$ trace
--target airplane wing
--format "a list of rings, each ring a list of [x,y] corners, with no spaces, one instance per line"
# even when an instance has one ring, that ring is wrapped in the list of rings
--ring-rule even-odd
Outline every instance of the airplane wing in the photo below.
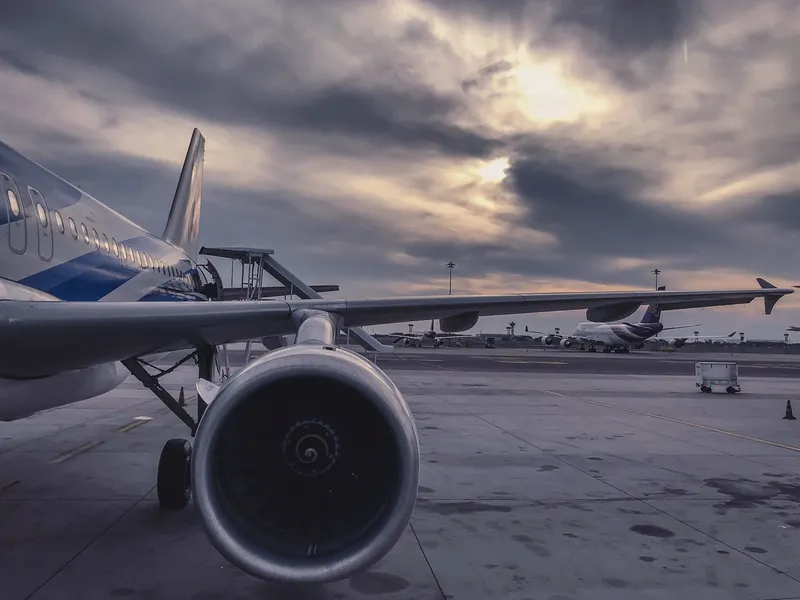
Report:
[[[766,289],[678,291],[541,293],[530,294],[396,297],[389,298],[278,300],[243,302],[120,302],[0,301],[0,376],[36,376],[170,350],[228,343],[262,337],[296,333],[291,313],[304,309],[316,309],[342,316],[344,328],[459,316],[485,316],[575,310],[623,302],[640,304],[701,300],[723,305],[748,302],[761,296],[770,310],[777,299],[795,290],[771,287]]]

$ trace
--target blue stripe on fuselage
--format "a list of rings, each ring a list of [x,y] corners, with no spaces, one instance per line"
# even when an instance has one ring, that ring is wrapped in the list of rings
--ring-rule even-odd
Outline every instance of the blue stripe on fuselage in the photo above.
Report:
[[[124,261],[100,247],[76,258],[54,266],[23,279],[19,283],[45,292],[65,301],[98,301],[119,287],[146,270],[129,261]],[[141,299],[151,301],[165,296],[171,300],[184,300],[205,299],[190,297],[190,293],[196,291],[179,278],[171,278]],[[141,236],[120,242],[127,247],[148,253],[155,258],[169,250],[162,241],[146,236]],[[195,273],[192,264],[189,260],[182,260],[172,266],[178,269],[180,276]]]

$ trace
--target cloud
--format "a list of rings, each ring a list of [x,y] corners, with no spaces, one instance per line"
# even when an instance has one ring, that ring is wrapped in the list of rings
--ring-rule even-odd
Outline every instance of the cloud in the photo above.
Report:
[[[454,281],[460,291],[649,287],[656,266],[670,287],[751,286],[756,275],[794,283],[796,245],[791,235],[800,226],[798,172],[800,161],[800,49],[800,6],[780,0],[758,2],[609,0],[601,5],[573,0],[234,1],[223,6],[208,1],[137,3],[114,0],[12,1],[0,21],[0,126],[5,140],[153,231],[161,231],[191,129],[197,125],[207,137],[206,196],[201,223],[203,243],[271,246],[295,270],[321,283],[339,283],[349,295],[447,291],[446,261],[457,262]],[[760,327],[782,332],[781,304],[770,321],[757,320],[755,302],[746,316]]]

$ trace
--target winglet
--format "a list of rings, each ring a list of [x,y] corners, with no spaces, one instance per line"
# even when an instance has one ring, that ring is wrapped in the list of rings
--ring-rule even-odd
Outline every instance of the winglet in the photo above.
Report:
[[[770,315],[774,307],[777,302],[784,294],[774,294],[770,295],[764,295],[765,311],[765,315]],[[756,280],[762,289],[777,289],[774,285],[764,279],[759,277]]]

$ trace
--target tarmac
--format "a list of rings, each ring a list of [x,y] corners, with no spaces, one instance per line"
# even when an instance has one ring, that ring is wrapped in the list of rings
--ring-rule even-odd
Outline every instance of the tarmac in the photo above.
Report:
[[[403,392],[418,423],[422,456],[419,498],[411,523],[393,551],[370,571],[333,584],[291,589],[257,580],[229,565],[211,546],[201,528],[195,508],[169,514],[159,511],[154,489],[158,456],[166,439],[187,436],[186,427],[133,378],[104,396],[0,425],[0,599],[36,599],[181,598],[199,600],[502,599],[523,600],[800,599],[800,420],[782,420],[787,399],[797,400],[797,383],[779,371],[792,357],[750,355],[740,360],[742,394],[700,394],[692,372],[670,375],[675,355],[596,355],[484,350],[414,350],[378,359]],[[191,397],[195,370],[183,366],[163,379],[173,393],[182,385]],[[609,364],[626,365],[627,374],[609,373]],[[494,353],[492,359],[467,358],[474,353]]]

